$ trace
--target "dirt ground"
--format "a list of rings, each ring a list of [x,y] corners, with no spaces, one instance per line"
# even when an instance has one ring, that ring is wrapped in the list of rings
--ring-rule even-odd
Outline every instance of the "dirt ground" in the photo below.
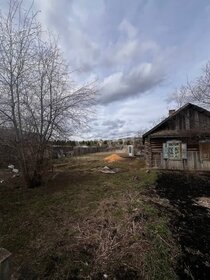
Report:
[[[210,202],[210,176],[197,176],[190,174],[186,174],[174,172],[167,172],[159,175],[157,180],[156,189],[157,194],[161,197],[169,200],[169,206],[164,209],[162,206],[162,211],[165,211],[170,216],[170,228],[174,238],[181,247],[181,254],[177,261],[176,271],[180,279],[198,279],[203,280],[210,279]]]
[[[110,154],[102,153],[75,158],[61,160],[54,162],[54,171],[42,187],[34,189],[26,189],[21,183],[20,177],[14,179],[8,170],[0,170],[0,174],[4,181],[0,186],[0,246],[5,248],[12,252],[13,259],[13,280],[78,280],[82,279],[95,280],[109,279],[122,280],[141,280],[210,279],[210,178],[206,175],[196,175],[177,172],[147,172],[143,160],[126,158],[115,162],[108,162],[104,159]]]
[[[74,280],[85,279],[100,280],[104,279],[127,280],[143,279],[148,280],[163,280],[176,279],[174,268],[178,251],[168,226],[168,217],[160,211],[156,205],[152,204],[150,194],[147,195],[147,189],[155,184],[156,178],[156,172],[147,173],[142,160],[126,158],[120,161],[109,163],[103,160],[109,154],[96,154],[54,162],[54,172],[42,187],[33,189],[27,189],[21,186],[21,182],[6,180],[0,186],[0,246],[6,248],[12,253],[13,266],[13,279],[18,280]],[[112,174],[101,173],[101,170],[106,166],[115,172]],[[157,198],[158,203],[165,201]]]

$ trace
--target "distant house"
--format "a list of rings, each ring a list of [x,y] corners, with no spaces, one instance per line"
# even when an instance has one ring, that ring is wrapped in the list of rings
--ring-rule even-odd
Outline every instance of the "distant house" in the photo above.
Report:
[[[145,146],[145,153],[146,163],[149,168],[167,169],[190,170],[210,170],[210,112],[194,104],[188,103],[176,111],[170,109],[168,117],[143,135],[143,142]]]

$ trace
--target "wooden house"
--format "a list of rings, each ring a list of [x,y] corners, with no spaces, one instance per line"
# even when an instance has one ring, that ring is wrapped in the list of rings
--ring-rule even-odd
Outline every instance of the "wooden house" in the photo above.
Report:
[[[169,112],[169,116],[157,125],[143,135],[143,142],[145,146],[145,156],[147,167],[151,168],[164,169],[191,170],[210,170],[210,112],[194,104],[188,103],[176,111],[171,109]]]

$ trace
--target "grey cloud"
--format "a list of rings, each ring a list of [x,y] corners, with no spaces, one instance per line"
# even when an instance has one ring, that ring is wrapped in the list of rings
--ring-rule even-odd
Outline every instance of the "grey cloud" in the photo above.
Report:
[[[136,28],[126,19],[123,19],[118,28],[119,28],[120,31],[125,32],[128,37],[131,38],[136,36],[138,32]]]
[[[94,132],[90,135],[90,138],[101,139],[99,138],[106,139],[110,139],[123,138],[127,136],[132,136],[137,135],[137,131],[133,130],[129,130],[127,129],[122,131],[118,131],[120,130],[116,128],[111,130],[103,129],[101,128]]]
[[[91,136],[91,138],[115,138],[119,136],[120,135],[124,136],[127,132],[127,122],[126,120],[118,119],[109,119],[108,115],[107,118],[105,117],[100,120],[96,120],[94,121],[90,124],[92,128],[91,131],[94,131]]]
[[[102,123],[102,125],[107,126],[105,127],[113,128],[115,127],[120,128],[124,125],[126,121],[125,120],[121,120],[117,119],[115,120],[108,120]]]
[[[140,38],[130,38],[124,41],[120,41],[115,44],[110,46],[107,50],[107,52],[104,56],[103,61],[104,66],[112,67],[115,68],[119,68],[119,66],[124,68],[135,62],[137,62],[137,63],[143,59],[148,58],[150,61],[159,55],[158,53],[160,49],[157,43],[151,40],[147,40],[141,41]]]
[[[106,104],[128,98],[137,96],[146,92],[150,90],[155,87],[159,86],[163,81],[165,77],[164,72],[161,65],[157,65],[150,63],[143,63],[138,66],[133,68],[130,72],[118,72],[111,75],[105,78],[101,86],[101,90],[98,102],[102,104]]]
[[[112,41],[107,48],[106,52],[103,59],[103,62],[105,66],[117,67],[123,65],[123,67],[127,66],[134,61],[138,63],[142,57],[148,57],[153,58],[157,55],[160,48],[158,44],[155,41],[141,38],[141,34],[139,34],[138,29],[134,26],[126,19],[124,18],[118,27],[119,32],[117,41],[113,43]]]
[[[165,102],[167,94],[184,82],[189,74],[192,79],[200,70],[200,64],[206,61],[209,57],[209,0],[199,1],[194,0],[184,5],[182,0],[172,1],[163,0],[164,4],[160,5],[158,1],[136,0],[128,2],[127,0],[93,0],[89,1],[81,0],[35,0],[37,7],[43,11],[41,16],[46,27],[59,35],[62,48],[73,69],[82,70],[75,74],[76,80],[83,84],[95,76],[101,85],[100,95],[98,99],[99,109],[97,113],[97,121],[93,124],[93,128],[87,133],[100,137],[117,137],[149,125],[150,120],[160,117],[166,106]],[[121,123],[121,119],[126,120],[125,124]],[[165,73],[167,73],[167,81],[165,81]],[[150,110],[147,109],[149,103]]]
[[[133,130],[131,130],[127,129],[123,131],[118,131],[117,129],[115,130],[109,131],[105,131],[103,135],[104,135],[105,138],[110,139],[116,139],[123,138],[131,136],[133,136],[137,135],[137,131]]]
[[[85,22],[87,22],[87,14],[85,14],[85,10],[78,11],[77,2],[70,0],[63,0],[59,1],[55,0],[51,0],[48,4],[40,2],[41,7],[45,10],[46,14],[46,25],[51,27],[51,31],[53,30],[59,36],[61,47],[64,51],[64,52],[72,67],[80,70],[80,72],[91,72],[93,68],[97,63],[99,59],[100,55],[100,49],[98,45],[91,38],[88,33],[86,27]]]
[[[103,113],[101,112],[100,116],[96,116],[96,117],[90,124],[91,127],[89,137],[92,138],[120,138],[128,136],[136,135],[138,131],[143,130],[148,130],[151,126],[150,121],[158,118],[165,114],[167,115],[167,109],[166,109],[163,101],[165,98],[165,94],[157,94],[157,90],[154,94],[149,94],[140,96],[135,99],[122,100],[122,102],[115,103],[111,103],[106,106],[103,106]],[[148,103],[150,108],[148,111]]]

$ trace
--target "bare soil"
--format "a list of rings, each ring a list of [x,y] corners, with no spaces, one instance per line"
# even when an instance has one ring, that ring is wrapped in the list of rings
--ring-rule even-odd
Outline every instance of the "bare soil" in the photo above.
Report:
[[[210,214],[209,209],[210,187],[210,175],[201,176],[176,172],[168,172],[160,174],[157,180],[156,189],[157,194],[162,198],[165,198],[169,200],[170,207],[167,207],[167,211],[170,217],[170,228],[176,241],[180,244],[182,253],[177,261],[176,272],[180,279],[198,279],[202,280],[210,279]]]

